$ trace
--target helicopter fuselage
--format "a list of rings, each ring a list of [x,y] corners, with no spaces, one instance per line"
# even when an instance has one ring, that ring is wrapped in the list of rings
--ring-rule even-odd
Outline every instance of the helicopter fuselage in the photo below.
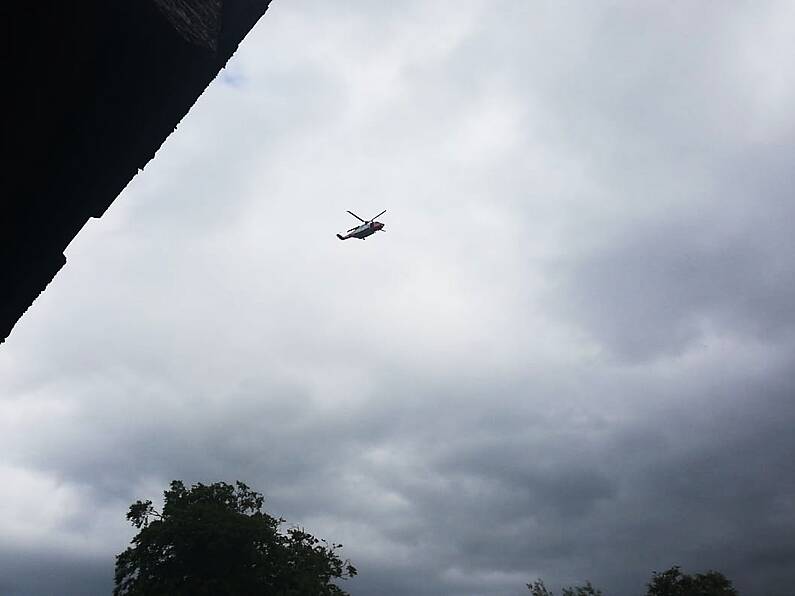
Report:
[[[348,231],[345,236],[339,235],[337,236],[341,239],[355,238],[363,239],[383,229],[384,224],[375,221],[367,223],[361,225]]]

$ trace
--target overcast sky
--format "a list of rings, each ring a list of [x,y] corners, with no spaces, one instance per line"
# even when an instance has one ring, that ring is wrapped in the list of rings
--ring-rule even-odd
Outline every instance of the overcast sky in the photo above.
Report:
[[[115,560],[134,534],[124,515],[134,499],[159,499],[170,481],[244,481],[266,495],[266,509],[344,546],[361,575],[344,585],[353,596],[519,596],[537,576],[553,587],[590,579],[610,596],[638,596],[651,573],[678,564],[691,572],[721,569],[746,596],[791,596],[795,573],[795,196],[795,2],[782,2],[328,1],[277,0],[156,156],[100,219],[91,221],[67,249],[67,264],[0,347],[0,593],[11,596],[108,594]],[[355,224],[347,208],[368,219],[385,208],[386,234],[342,243],[334,236]]]

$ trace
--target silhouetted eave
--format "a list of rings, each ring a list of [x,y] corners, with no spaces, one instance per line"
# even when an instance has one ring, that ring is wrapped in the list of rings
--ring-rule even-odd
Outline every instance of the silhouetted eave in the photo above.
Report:
[[[137,0],[126,2],[97,1],[28,3],[18,0],[0,8],[6,41],[6,88],[4,142],[8,152],[0,224],[0,342],[6,339],[14,325],[65,263],[64,250],[90,217],[100,217],[137,172],[144,167],[237,48],[239,43],[265,12],[270,0]]]

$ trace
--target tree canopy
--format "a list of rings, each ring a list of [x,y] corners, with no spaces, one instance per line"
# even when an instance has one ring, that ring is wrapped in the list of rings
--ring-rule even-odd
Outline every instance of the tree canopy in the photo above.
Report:
[[[653,573],[652,579],[648,586],[647,596],[738,596],[738,592],[732,587],[732,582],[719,572],[709,571],[704,574],[683,574],[679,566],[674,566],[666,571],[659,573]]]
[[[602,596],[602,592],[599,590],[594,588],[588,580],[584,586],[578,586],[563,588],[562,591],[561,596]],[[549,591],[542,580],[538,578],[538,580],[527,585],[528,588],[533,596],[554,596],[553,592]]]
[[[732,587],[732,582],[719,572],[711,571],[704,574],[691,575],[682,573],[680,566],[674,566],[666,571],[653,573],[651,581],[647,585],[646,596],[739,596],[738,592]],[[563,588],[560,596],[602,596],[602,592],[592,586],[589,581],[585,585]],[[555,596],[540,578],[534,582],[526,584],[533,596]]]
[[[223,482],[206,485],[199,483],[187,489],[181,481],[173,481],[165,496],[162,512],[155,510],[151,501],[137,501],[130,506],[127,518],[139,531],[127,549],[116,557],[114,596],[206,596],[266,594],[276,596],[342,596],[348,594],[332,581],[353,577],[358,571],[337,555],[341,545],[318,539],[300,528],[293,527],[284,532],[279,527],[286,521],[262,511],[264,497],[241,482],[231,485]]]

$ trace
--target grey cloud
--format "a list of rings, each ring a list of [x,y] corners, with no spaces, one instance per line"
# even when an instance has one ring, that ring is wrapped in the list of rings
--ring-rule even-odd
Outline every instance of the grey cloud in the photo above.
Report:
[[[556,294],[565,296],[575,317],[579,318],[600,342],[623,357],[639,361],[659,354],[676,355],[699,341],[723,334],[734,334],[764,342],[790,337],[795,323],[790,305],[795,303],[795,264],[790,256],[795,248],[787,223],[794,215],[789,198],[793,171],[775,156],[765,164],[757,164],[754,157],[740,163],[728,163],[711,201],[692,210],[680,209],[675,220],[670,215],[632,225],[621,236],[587,254],[557,265],[560,271],[550,274],[562,283]],[[770,161],[778,166],[770,169]]]
[[[411,4],[399,8],[295,2],[274,5],[229,68],[229,80],[216,82],[153,161],[102,219],[87,227],[70,248],[69,263],[22,321],[0,353],[0,435],[5,481],[23,473],[62,496],[46,522],[62,542],[44,547],[25,503],[12,493],[14,540],[0,541],[0,586],[26,596],[78,584],[84,593],[108,593],[113,559],[134,532],[124,521],[125,507],[136,498],[157,498],[169,481],[243,480],[266,494],[268,510],[341,543],[362,574],[344,586],[354,595],[525,594],[524,583],[541,576],[554,586],[590,579],[614,596],[637,594],[652,570],[678,564],[697,572],[713,566],[734,578],[745,596],[788,596],[793,528],[793,296],[791,110],[779,107],[788,91],[762,93],[764,63],[775,73],[774,32],[762,37],[775,5],[763,5],[754,21],[740,9],[656,6],[499,3]],[[371,209],[388,208],[388,235],[361,244],[339,243],[332,233],[348,223],[345,209]],[[764,60],[742,65],[737,48],[757,48]],[[49,497],[33,491],[29,500],[44,510]]]
[[[364,524],[397,552],[408,553],[408,561],[390,557],[340,535],[348,554],[364,568],[365,582],[348,584],[353,593],[388,592],[444,593],[445,573],[457,568],[473,570],[471,577],[459,574],[448,590],[478,590],[476,574],[498,571],[511,577],[539,568],[563,581],[589,577],[617,593],[629,593],[638,587],[627,581],[624,561],[615,561],[616,551],[646,570],[684,561],[721,568],[748,585],[742,561],[756,558],[771,561],[769,575],[753,574],[758,579],[783,573],[770,556],[792,547],[788,531],[777,518],[787,519],[786,498],[792,467],[787,455],[793,447],[788,429],[795,417],[785,387],[750,381],[742,392],[705,398],[697,393],[673,406],[659,402],[658,411],[606,431],[597,420],[585,424],[562,418],[556,427],[540,424],[526,411],[510,428],[488,422],[493,400],[457,388],[458,408],[437,409],[441,402],[453,406],[449,387],[436,399],[399,402],[399,389],[391,400],[374,399],[360,407],[321,416],[297,416],[309,404],[298,398],[259,402],[234,394],[213,406],[214,415],[196,419],[165,416],[142,434],[127,436],[112,432],[113,442],[95,450],[105,458],[95,469],[75,468],[45,452],[43,462],[78,480],[116,470],[124,473],[108,485],[120,484],[129,473],[158,478],[161,486],[172,476],[195,480],[241,477],[266,492],[270,509],[300,523],[320,513],[337,519],[336,526]],[[498,582],[478,593],[520,593]],[[92,420],[79,424],[76,436],[88,433]],[[74,454],[77,446],[60,444],[57,450]],[[715,541],[730,543],[730,550],[716,548]],[[118,461],[120,453],[131,454],[130,461]],[[406,424],[414,425],[417,434],[409,436]],[[155,496],[128,493],[128,499]]]
[[[8,596],[25,596],[29,594],[62,594],[66,596],[80,596],[86,594],[106,594],[112,591],[113,583],[112,567],[113,561],[111,556],[101,559],[89,559],[61,554],[46,554],[39,552],[24,552],[11,548],[0,548],[0,592]]]

